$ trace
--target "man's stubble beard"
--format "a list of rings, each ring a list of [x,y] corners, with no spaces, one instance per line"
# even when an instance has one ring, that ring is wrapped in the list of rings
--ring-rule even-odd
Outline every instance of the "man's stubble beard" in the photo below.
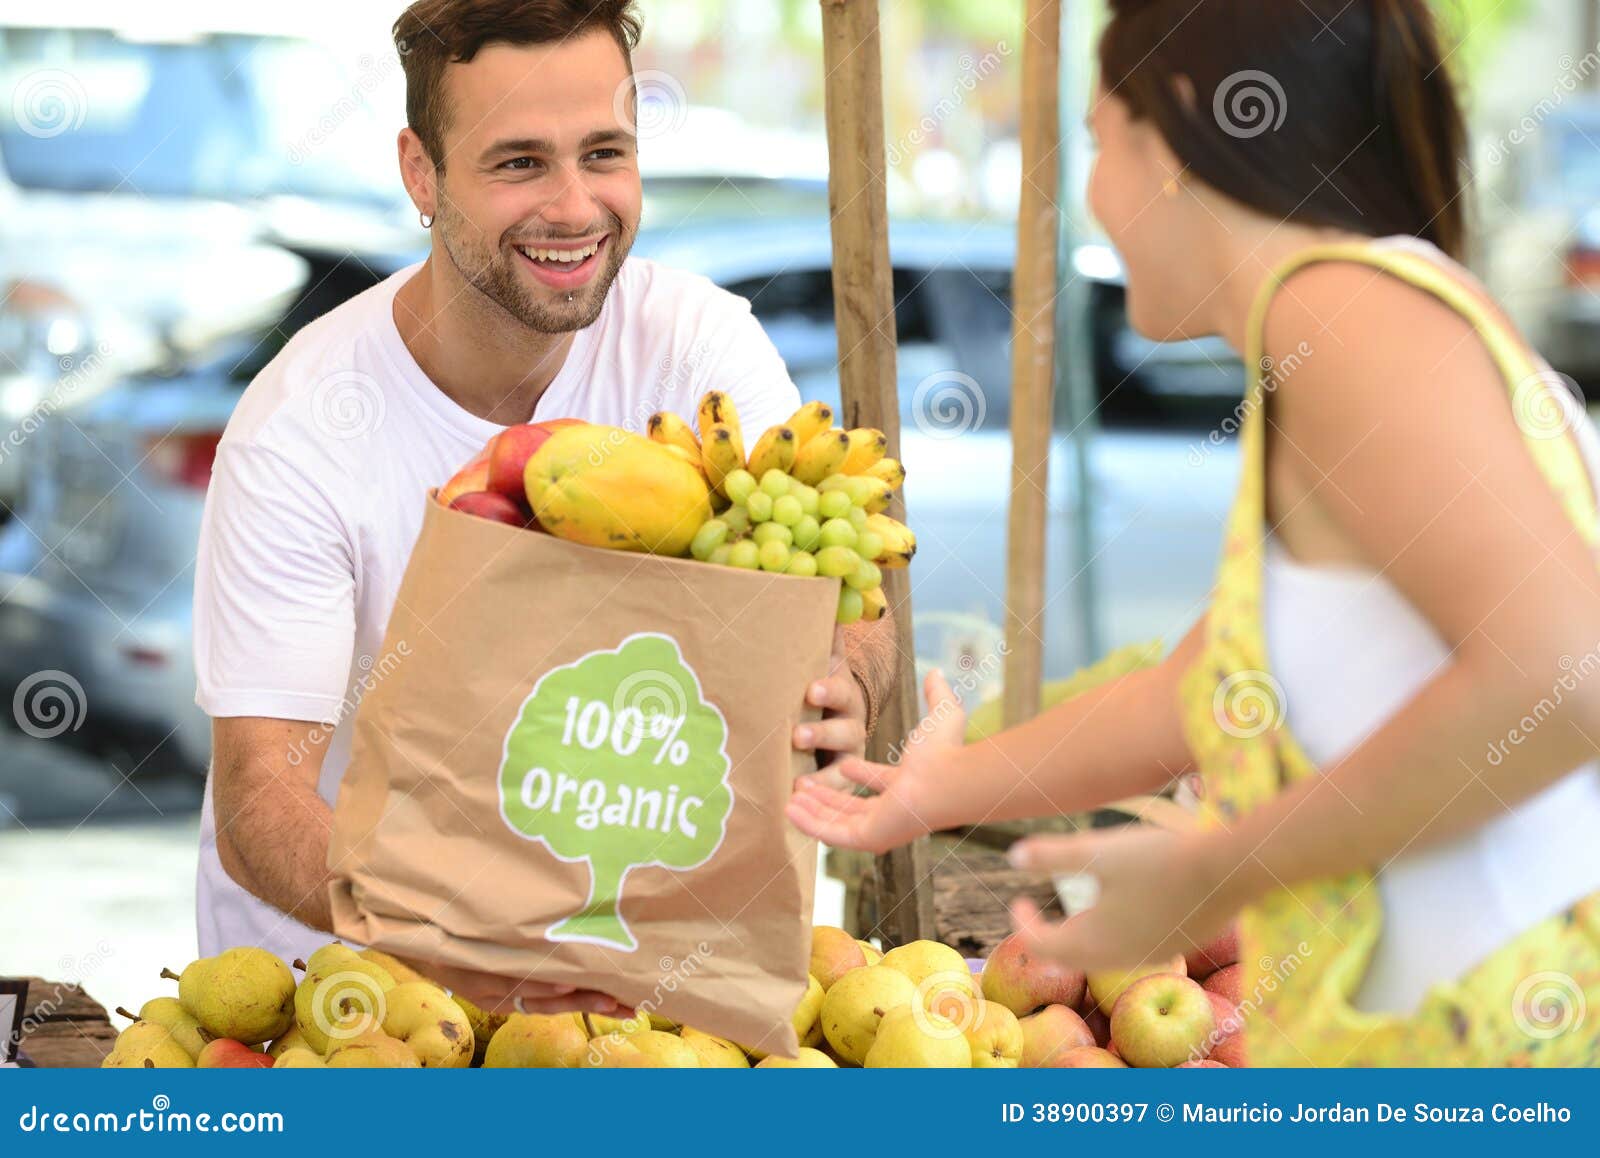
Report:
[[[574,291],[572,301],[542,302],[531,293],[513,264],[525,260],[514,250],[491,249],[481,243],[483,234],[445,200],[441,200],[433,229],[448,257],[466,283],[529,330],[546,335],[571,333],[590,326],[598,319],[611,286],[631,249],[632,237],[626,234],[619,219],[612,215],[607,225],[608,241],[605,251],[605,265],[586,286]]]

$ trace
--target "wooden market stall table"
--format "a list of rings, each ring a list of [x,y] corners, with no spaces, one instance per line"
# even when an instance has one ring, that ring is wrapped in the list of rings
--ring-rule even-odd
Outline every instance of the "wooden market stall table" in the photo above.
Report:
[[[24,1031],[20,1045],[22,1054],[34,1065],[41,1068],[97,1068],[111,1049],[118,1031],[111,1023],[107,1011],[76,984],[30,977],[21,979],[29,983],[23,1018]]]

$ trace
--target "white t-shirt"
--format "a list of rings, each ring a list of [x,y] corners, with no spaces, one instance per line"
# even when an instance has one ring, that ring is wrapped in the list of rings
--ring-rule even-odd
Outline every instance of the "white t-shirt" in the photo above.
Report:
[[[336,723],[321,770],[319,793],[332,805],[349,758],[353,716],[364,674],[378,664],[387,622],[422,519],[426,490],[440,485],[502,428],[462,409],[437,388],[412,357],[393,320],[393,298],[420,265],[397,273],[303,328],[245,390],[220,443],[206,504],[196,574],[194,629],[198,705],[212,717],[258,716]],[[759,431],[787,419],[800,403],[783,361],[745,302],[702,277],[631,257],[624,262],[594,325],[576,333],[566,360],[530,420],[575,417],[643,432],[650,414],[668,409],[692,420],[698,397],[713,387],[731,394],[746,430]],[[198,941],[202,956],[236,945],[260,945],[293,960],[329,940],[244,891],[224,872],[216,851],[212,787],[208,779],[202,822],[197,894]]]

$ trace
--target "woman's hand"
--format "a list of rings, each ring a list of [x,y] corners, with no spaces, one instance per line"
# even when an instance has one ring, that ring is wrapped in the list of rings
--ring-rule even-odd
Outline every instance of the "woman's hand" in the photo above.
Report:
[[[947,768],[960,751],[965,728],[965,713],[941,673],[931,672],[924,683],[930,712],[912,733],[896,765],[875,764],[857,757],[846,758],[832,768],[846,781],[872,789],[875,796],[858,796],[832,782],[828,772],[798,778],[786,814],[799,829],[831,846],[880,853],[906,843],[941,826],[937,818],[939,801],[937,774]]]
[[[1091,907],[1061,923],[1045,921],[1037,905],[1021,898],[1011,906],[1014,925],[1032,951],[1080,970],[1096,970],[1137,967],[1169,959],[1210,942],[1251,898],[1244,894],[1242,874],[1228,871],[1219,840],[1209,834],[1175,833],[1142,825],[1069,836],[1028,837],[1012,846],[1010,857],[1016,868],[1059,876],[1088,875],[1098,883],[1098,898]]]

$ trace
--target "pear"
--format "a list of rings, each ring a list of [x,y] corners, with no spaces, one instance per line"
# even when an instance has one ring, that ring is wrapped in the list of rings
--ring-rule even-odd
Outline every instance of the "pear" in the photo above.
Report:
[[[651,1028],[665,1032],[673,1033],[677,1032],[682,1028],[678,1024],[651,1011],[648,1015]]]
[[[812,931],[812,946],[808,972],[820,982],[824,990],[829,989],[841,977],[851,970],[865,966],[868,962],[859,944],[843,929],[827,926],[815,926]]]
[[[377,1029],[382,1020],[386,995],[396,984],[387,970],[340,944],[334,943],[319,949],[306,963],[295,962],[306,971],[293,997],[295,1020],[307,1045],[318,1053],[331,1056],[332,1046]]]
[[[908,1005],[889,1011],[882,1019],[872,1045],[863,1063],[866,1068],[972,1068],[971,1048],[960,1027],[948,1019],[920,1008]]]
[[[940,1007],[940,995],[947,992],[955,994],[958,999],[976,997],[976,986],[966,961],[957,950],[935,941],[919,940],[892,949],[884,955],[881,967],[898,970],[912,980],[925,1007],[952,1017],[951,1011]]]
[[[395,985],[384,994],[382,1028],[387,1035],[407,1043],[423,1068],[466,1068],[470,1066],[474,1045],[474,1035],[466,1013],[442,990],[425,980]]]
[[[565,1013],[556,1015],[512,1014],[496,1031],[488,1044],[482,1065],[486,1068],[579,1068],[588,1049],[589,1038],[579,1014]]]
[[[581,1068],[652,1068],[652,1061],[634,1042],[631,1035],[613,1032],[599,1035],[591,1039],[580,1063]]]
[[[743,1050],[731,1041],[686,1026],[681,1032],[680,1038],[683,1043],[689,1046],[698,1057],[698,1063],[701,1068],[750,1068],[750,1063]]]
[[[278,1056],[272,1068],[277,1069],[304,1068],[327,1068],[324,1059],[303,1044],[286,1049],[284,1053]]]
[[[279,1058],[290,1049],[299,1048],[311,1049],[297,1025],[292,1025],[286,1033],[273,1041],[267,1051],[269,1055],[275,1058]]]
[[[877,947],[865,940],[856,941],[861,946],[867,965],[880,964],[884,955]]]
[[[161,976],[178,980],[180,1003],[212,1037],[232,1039],[248,1045],[259,1044],[283,1034],[294,1021],[294,977],[282,961],[266,950],[251,946],[227,949],[215,957],[195,960],[179,975],[163,969]]]
[[[700,1068],[701,1063],[697,1051],[678,1036],[655,1030],[644,1030],[627,1036],[627,1040],[650,1060],[649,1064],[654,1068]]]
[[[327,1068],[419,1068],[418,1057],[407,1044],[379,1031],[370,1031],[334,1043],[325,1060]]]
[[[452,994],[452,999],[465,1013],[472,1028],[474,1037],[473,1064],[481,1066],[484,1062],[488,1046],[495,1034],[513,1015],[489,1013],[459,994]]]
[[[1009,1007],[997,1002],[977,1000],[971,1019],[959,1021],[970,1049],[971,1064],[973,1068],[1016,1068],[1020,1063],[1024,1048],[1024,1033],[1018,1018]]]
[[[872,1045],[881,1020],[892,1009],[909,1004],[917,999],[916,986],[905,974],[886,965],[862,967],[845,974],[827,992],[822,1006],[820,1022],[827,1041],[842,1059],[861,1064]]]
[[[400,960],[379,950],[371,948],[365,948],[359,951],[358,956],[383,968],[388,972],[397,984],[412,982],[426,982],[430,984],[437,984]]]
[[[115,1011],[132,1022],[141,1020],[165,1027],[169,1032],[173,1040],[194,1058],[198,1058],[199,1054],[213,1038],[183,1006],[178,999],[170,997],[159,997],[145,1001],[136,1016],[120,1006]]]
[[[101,1068],[194,1068],[194,1060],[165,1027],[152,1022],[137,1020],[119,1034],[110,1053],[103,1059]]]
[[[772,1054],[757,1063],[753,1068],[838,1068],[836,1063],[820,1050],[802,1047],[795,1059],[785,1059]]]
[[[652,1025],[649,1015],[636,1012],[632,1017],[623,1019],[595,1014],[582,1014],[592,1038],[615,1033],[627,1036],[650,1030]]]
[[[825,992],[815,975],[808,975],[808,987],[792,1015],[792,1024],[802,1045],[816,1045],[821,1041],[820,1014]],[[750,1049],[749,1055],[758,1060],[766,1057],[766,1050]]]

